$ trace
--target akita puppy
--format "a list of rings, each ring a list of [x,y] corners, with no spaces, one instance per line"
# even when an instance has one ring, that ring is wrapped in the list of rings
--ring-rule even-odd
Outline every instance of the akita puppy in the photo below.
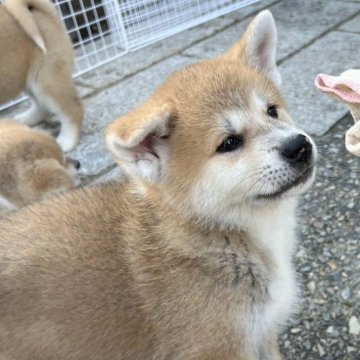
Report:
[[[18,118],[22,123],[31,126],[36,124],[45,119],[50,113],[54,113],[61,122],[61,130],[57,140],[64,151],[71,151],[78,144],[83,117],[83,109],[72,78],[74,55],[72,44],[61,21],[58,17],[54,5],[48,0],[5,0],[0,9],[0,22],[1,26],[0,37],[0,103],[5,103],[18,95],[21,91],[25,91],[32,101],[32,107]]]
[[[38,131],[33,130],[12,120],[0,120],[0,206],[12,209],[18,208],[36,201],[42,200],[52,195],[74,188],[74,181],[72,176],[80,166],[79,162],[63,155],[61,149],[52,137]]]
[[[246,360],[281,359],[277,344],[278,332],[293,310],[297,295],[296,278],[292,260],[295,243],[295,209],[298,197],[313,181],[317,149],[311,139],[292,122],[278,88],[281,79],[275,64],[276,28],[271,12],[263,11],[253,20],[242,39],[227,53],[216,59],[189,66],[171,76],[144,105],[111,124],[106,131],[106,141],[115,158],[128,172],[129,180],[123,183],[76,191],[53,200],[32,206],[0,223],[0,355],[6,359],[100,359],[105,360],[124,359],[239,359]]]

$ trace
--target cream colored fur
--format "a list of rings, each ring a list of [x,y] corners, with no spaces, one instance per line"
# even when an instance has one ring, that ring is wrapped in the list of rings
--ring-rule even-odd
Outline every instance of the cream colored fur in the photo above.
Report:
[[[74,55],[72,45],[65,28],[58,16],[52,3],[48,0],[6,0],[0,8],[0,22],[1,26],[0,37],[0,103],[4,103],[18,95],[21,91],[25,91],[32,101],[32,107],[17,119],[23,123],[30,126],[34,125],[45,119],[51,113],[55,113],[62,125],[58,141],[64,151],[71,150],[78,144],[83,117],[83,109],[71,76],[73,67]]]
[[[306,159],[294,165],[284,154],[284,146],[302,133],[292,122],[278,88],[279,78],[275,63],[276,29],[271,13],[265,10],[256,17],[239,43],[221,57],[189,66],[173,74],[143,105],[112,123],[106,131],[106,142],[115,159],[127,172],[128,180],[122,183],[80,190],[28,208],[0,223],[0,355],[8,360],[76,359],[99,360],[169,359],[184,360],[281,360],[276,338],[297,304],[297,288],[292,258],[295,246],[295,212],[298,196],[311,185],[315,170],[316,148],[307,136]],[[235,149],[222,151],[234,138],[242,140]],[[303,146],[299,155],[301,159],[306,150]]]
[[[72,161],[65,157],[60,148],[53,138],[43,133],[28,128],[12,120],[0,120],[0,196],[2,199],[2,205],[12,210],[49,197],[64,191],[68,191],[74,187],[74,181],[69,172],[73,169]]]

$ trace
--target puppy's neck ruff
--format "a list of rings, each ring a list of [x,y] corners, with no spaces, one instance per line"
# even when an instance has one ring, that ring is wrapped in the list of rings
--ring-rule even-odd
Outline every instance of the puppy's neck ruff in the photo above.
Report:
[[[229,221],[220,220],[216,221],[213,216],[213,211],[209,210],[209,218],[197,216],[190,207],[178,206],[173,199],[169,197],[155,186],[143,181],[139,178],[131,178],[132,185],[130,192],[139,200],[147,204],[157,206],[156,212],[162,213],[164,217],[163,221],[173,221],[178,222],[180,227],[184,224],[191,224],[194,232],[217,232],[221,234],[233,233],[246,234],[249,240],[261,248],[271,252],[276,262],[284,256],[290,260],[295,244],[295,232],[296,222],[295,211],[298,200],[295,196],[260,205],[249,205],[239,206],[237,210],[229,214]]]
[[[161,204],[161,212],[156,211],[157,215],[161,214],[162,221],[171,223],[171,226],[165,226],[163,230],[167,228],[172,230],[166,237],[168,241],[163,245],[188,259],[201,258],[213,270],[215,275],[209,274],[217,283],[228,284],[233,287],[239,275],[235,271],[233,276],[229,275],[230,280],[228,282],[226,275],[219,275],[220,271],[216,270],[218,265],[222,268],[230,256],[236,269],[235,258],[243,256],[245,247],[251,249],[248,260],[251,264],[254,255],[265,260],[267,279],[261,278],[265,282],[262,287],[263,295],[263,300],[259,300],[249,307],[247,314],[248,319],[246,328],[241,330],[246,332],[252,341],[249,352],[256,352],[260,345],[272,330],[281,327],[288,318],[296,309],[298,290],[296,284],[296,277],[292,262],[292,257],[296,242],[295,229],[296,224],[295,213],[298,198],[292,197],[269,203],[265,205],[250,208],[239,213],[237,227],[224,227],[192,218],[179,211],[168,203],[162,194],[152,186],[147,186],[143,183],[135,182],[136,195],[146,204]],[[234,328],[243,322],[234,318]],[[177,232],[177,237],[173,236],[173,231]],[[158,201],[159,197],[163,200]]]

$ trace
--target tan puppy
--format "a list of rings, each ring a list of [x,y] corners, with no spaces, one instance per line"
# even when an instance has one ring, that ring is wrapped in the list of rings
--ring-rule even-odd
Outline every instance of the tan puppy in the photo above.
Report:
[[[60,148],[53,138],[47,135],[31,129],[12,120],[0,120],[0,204],[9,208],[17,208],[39,200],[45,199],[51,195],[64,191],[74,188],[74,181],[71,175],[80,164],[76,161],[65,157]]]
[[[58,17],[55,8],[49,0],[5,0],[0,9],[0,22],[1,26],[0,37],[0,104],[13,98],[23,90],[29,95],[33,103],[32,107],[25,113],[19,116],[19,120],[26,125],[32,126],[43,120],[50,113],[55,113],[61,122],[61,130],[57,141],[65,152],[73,149],[78,142],[83,118],[83,109],[71,76],[74,58],[73,48],[70,40],[61,21]]]
[[[316,149],[311,140],[293,124],[278,90],[280,78],[275,64],[276,30],[271,13],[266,10],[257,16],[240,42],[222,57],[187,67],[171,76],[143,106],[115,122],[107,130],[107,143],[115,157],[128,171],[130,181],[75,192],[28,208],[0,224],[0,356],[7,360],[40,359],[134,360],[156,359],[249,360],[280,359],[276,336],[293,309],[297,294],[292,258],[295,242],[295,209],[298,195],[310,186],[314,175]]]

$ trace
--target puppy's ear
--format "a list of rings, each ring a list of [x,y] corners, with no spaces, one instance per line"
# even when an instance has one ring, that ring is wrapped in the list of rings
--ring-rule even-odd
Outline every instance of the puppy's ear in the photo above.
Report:
[[[139,176],[148,181],[155,183],[159,180],[164,173],[168,150],[167,139],[166,139],[170,132],[170,120],[173,111],[171,105],[165,102],[159,102],[151,99],[139,108],[118,119],[107,127],[105,136],[107,146],[116,161],[126,169],[132,175]]]
[[[273,16],[269,10],[265,10],[260,12],[249,25],[245,33],[238,43],[235,44],[224,56],[233,60],[245,61],[248,66],[255,68],[263,72],[268,77],[278,86],[281,84],[281,77],[276,65],[277,30]]]

